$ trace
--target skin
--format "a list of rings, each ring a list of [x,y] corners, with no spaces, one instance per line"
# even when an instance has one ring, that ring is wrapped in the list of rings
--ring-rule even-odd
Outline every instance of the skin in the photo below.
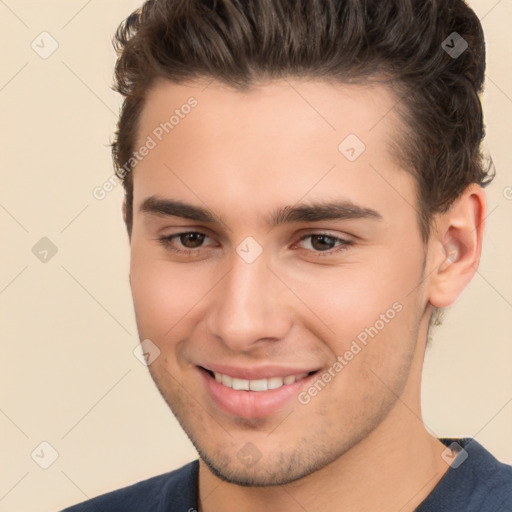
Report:
[[[437,216],[429,243],[422,242],[416,214],[416,186],[413,178],[396,164],[388,143],[398,139],[403,127],[392,109],[397,100],[384,86],[343,85],[291,79],[263,83],[245,93],[218,83],[198,82],[179,85],[159,80],[150,91],[140,120],[138,145],[193,95],[199,104],[139,162],[134,171],[134,208],[130,279],[140,339],[151,339],[162,353],[149,367],[153,380],[200,454],[199,498],[201,511],[269,510],[296,511],[412,510],[426,497],[449,467],[440,456],[445,447],[425,429],[421,418],[420,383],[429,319],[434,307],[447,307],[456,299],[473,276],[479,261],[486,205],[482,188],[470,185],[447,213]],[[293,399],[276,412],[262,418],[243,418],[220,410],[209,397],[196,365],[212,361],[244,366],[268,364],[313,367],[325,372],[349,347],[360,332],[374,324],[396,302],[402,309],[306,406]],[[343,200],[378,211],[382,218],[290,222],[272,227],[265,221],[278,207],[302,203]],[[140,211],[142,203],[149,197],[178,200],[210,210],[221,222],[209,223]],[[351,132],[365,142],[366,150],[352,163],[338,150],[338,145]],[[199,231],[208,235],[201,244],[173,237],[172,247],[197,251],[186,255],[174,253],[159,237]],[[250,265],[235,250],[250,235],[264,250]],[[353,242],[338,252],[334,242],[325,248],[315,239],[301,236],[323,233]],[[250,465],[237,455],[250,442],[260,458]]]

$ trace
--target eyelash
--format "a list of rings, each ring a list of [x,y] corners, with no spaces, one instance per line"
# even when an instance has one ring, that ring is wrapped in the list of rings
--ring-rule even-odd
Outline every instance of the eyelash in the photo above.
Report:
[[[316,257],[320,257],[331,256],[345,250],[354,243],[352,241],[340,238],[327,233],[319,232],[321,233],[310,233],[302,236],[299,240],[300,243],[304,240],[313,236],[323,236],[332,239],[338,245],[331,249],[324,251],[312,251],[308,249],[303,249],[315,254]],[[202,247],[194,249],[180,249],[172,245],[172,240],[181,236],[189,234],[198,234],[207,237],[209,236],[205,233],[196,231],[190,231],[173,234],[169,236],[163,236],[158,238],[161,244],[167,249],[181,255],[191,255],[200,251]]]

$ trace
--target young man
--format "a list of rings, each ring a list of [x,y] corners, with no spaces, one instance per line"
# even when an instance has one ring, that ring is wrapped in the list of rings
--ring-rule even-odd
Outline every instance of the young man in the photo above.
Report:
[[[478,18],[461,0],[151,0],[127,19],[117,32],[116,87],[125,97],[113,148],[117,172],[126,189],[124,213],[131,244],[130,278],[141,345],[155,383],[199,453],[199,459],[179,469],[70,508],[73,512],[267,511],[497,511],[512,509],[512,468],[503,465],[473,439],[436,439],[422,424],[420,401],[421,373],[429,327],[438,310],[453,303],[473,277],[479,262],[486,209],[483,186],[491,180],[479,150],[484,133],[480,99],[485,67],[483,34]]]

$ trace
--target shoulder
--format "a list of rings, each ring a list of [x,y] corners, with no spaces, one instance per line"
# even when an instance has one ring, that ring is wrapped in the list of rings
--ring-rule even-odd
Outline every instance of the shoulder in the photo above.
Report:
[[[497,460],[494,456],[475,440],[470,438],[462,439],[440,439],[447,446],[453,445],[459,453],[455,459],[451,461],[450,468],[432,492],[416,511],[418,512],[428,512],[440,510],[450,510],[488,512],[501,512],[505,510],[512,510],[512,467]]]
[[[61,512],[154,512],[178,510],[185,512],[191,508],[197,508],[197,481],[199,462],[196,460],[176,470],[150,478],[126,487],[107,493],[66,509]]]
[[[476,510],[495,512],[501,512],[504,510],[512,510],[512,466],[503,463],[498,460],[482,446],[474,440],[468,440],[473,446],[464,447],[468,453],[468,461],[471,455],[474,460],[469,469],[471,469],[472,480],[474,484],[470,495],[472,499],[472,503]]]

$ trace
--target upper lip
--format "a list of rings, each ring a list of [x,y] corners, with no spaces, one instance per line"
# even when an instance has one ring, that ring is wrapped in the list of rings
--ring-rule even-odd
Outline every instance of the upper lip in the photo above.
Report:
[[[274,377],[284,377],[317,371],[317,368],[299,367],[289,367],[277,365],[268,365],[257,367],[248,367],[234,366],[223,364],[208,363],[200,366],[204,369],[236,378],[249,380],[268,379]]]

